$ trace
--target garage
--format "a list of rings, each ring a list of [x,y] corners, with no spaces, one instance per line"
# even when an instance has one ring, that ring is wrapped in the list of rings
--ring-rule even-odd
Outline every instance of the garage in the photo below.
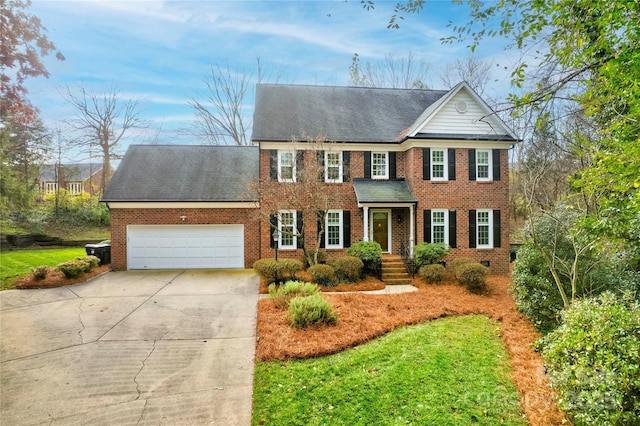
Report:
[[[127,225],[127,259],[128,269],[207,269],[230,268],[244,268],[244,225]]]

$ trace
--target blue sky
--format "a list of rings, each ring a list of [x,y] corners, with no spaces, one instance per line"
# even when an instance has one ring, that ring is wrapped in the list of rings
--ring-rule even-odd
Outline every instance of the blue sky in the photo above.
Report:
[[[415,60],[423,60],[432,66],[433,76],[429,86],[443,89],[438,73],[457,58],[468,56],[470,52],[464,44],[442,45],[439,39],[452,34],[447,22],[464,23],[469,19],[466,6],[455,5],[448,1],[431,1],[420,14],[407,16],[398,31],[386,28],[396,2],[376,1],[374,10],[363,10],[359,0],[337,1],[58,1],[34,0],[31,11],[42,20],[50,38],[67,59],[62,63],[48,56],[44,61],[51,75],[49,79],[37,78],[28,82],[29,96],[48,126],[54,127],[74,113],[62,96],[66,86],[73,88],[80,86],[99,92],[113,86],[126,98],[137,98],[144,110],[143,115],[153,122],[151,130],[124,141],[121,151],[131,142],[144,143],[156,138],[159,143],[199,143],[183,133],[195,116],[186,102],[197,92],[204,89],[203,81],[212,64],[219,64],[240,73],[256,73],[256,58],[260,58],[264,70],[279,75],[280,83],[336,85],[349,85],[349,69],[354,53],[358,53],[362,62],[383,60],[390,53],[398,60],[412,53]],[[502,66],[509,62],[509,55],[503,51],[499,40],[487,40],[475,55]],[[508,92],[508,77],[495,66],[494,80],[488,87],[492,95]],[[246,108],[251,112],[253,99],[248,96]]]

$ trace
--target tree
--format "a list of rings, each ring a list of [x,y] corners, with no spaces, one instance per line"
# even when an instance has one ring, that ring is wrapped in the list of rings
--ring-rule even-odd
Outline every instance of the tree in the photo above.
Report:
[[[428,80],[430,76],[430,65],[422,60],[416,61],[411,51],[407,58],[395,59],[392,54],[386,54],[384,60],[375,63],[367,62],[363,68],[360,64],[360,56],[356,53],[354,54],[350,68],[350,81],[353,86],[413,89],[428,89]]]
[[[444,67],[439,76],[445,87],[450,88],[464,80],[481,97],[485,97],[485,90],[487,82],[491,79],[491,67],[490,63],[473,55],[470,55],[463,59],[457,59],[451,64]]]
[[[309,138],[306,142],[293,142],[292,149],[295,154],[295,179],[281,182],[276,179],[263,179],[251,185],[251,189],[256,192],[260,201],[260,208],[255,210],[259,220],[268,225],[272,233],[278,226],[278,213],[284,211],[295,211],[301,218],[295,222],[298,227],[284,230],[284,235],[297,238],[299,247],[303,248],[306,262],[310,265],[315,265],[318,261],[318,252],[321,246],[321,242],[325,234],[325,226],[328,210],[339,208],[340,202],[336,199],[331,183],[325,183],[325,168],[324,164],[325,152],[332,152],[333,144],[321,138]],[[310,224],[316,222],[318,226],[315,241],[307,241],[304,236],[310,234],[305,230],[312,228]],[[271,176],[277,175],[278,170],[273,170]],[[295,150],[296,147],[304,149]],[[342,175],[337,178],[342,179]]]
[[[11,123],[27,123],[36,120],[37,111],[26,98],[27,90],[24,84],[27,78],[43,76],[48,78],[49,74],[40,59],[54,52],[57,60],[64,60],[63,56],[49,40],[44,33],[46,29],[38,18],[26,11],[31,4],[31,0],[0,0],[0,62],[2,69],[0,76],[0,117],[3,127],[10,127]]]
[[[103,177],[100,190],[103,192],[107,185],[112,174],[111,159],[116,156],[116,150],[123,138],[130,135],[133,130],[149,127],[150,122],[141,116],[142,110],[137,99],[124,100],[122,94],[112,88],[100,93],[89,93],[85,88],[81,87],[75,92],[67,86],[66,98],[76,111],[75,117],[70,120],[69,124],[78,134],[78,139],[74,142],[88,151],[95,147],[101,152],[103,160]]]
[[[217,65],[212,65],[207,77],[204,81],[207,90],[191,97],[189,103],[193,109],[196,116],[194,127],[196,135],[205,139],[210,145],[226,145],[231,144],[246,145],[250,143],[247,133],[251,127],[251,118],[250,111],[244,102],[253,89],[254,74],[243,71],[234,73],[228,64],[224,67]],[[257,74],[255,78],[259,84],[267,77],[264,72],[260,58],[257,58]],[[277,82],[280,76],[278,72],[274,78]]]

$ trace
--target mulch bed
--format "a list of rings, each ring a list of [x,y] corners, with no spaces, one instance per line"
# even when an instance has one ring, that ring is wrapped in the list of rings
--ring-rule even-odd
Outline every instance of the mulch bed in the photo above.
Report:
[[[52,288],[70,285],[84,282],[91,278],[106,272],[110,271],[110,265],[102,265],[79,277],[69,279],[65,277],[63,273],[52,268],[49,269],[45,278],[41,280],[35,280],[31,274],[17,280],[13,285],[17,289],[35,289]]]
[[[512,378],[521,397],[522,407],[531,425],[547,425],[570,424],[564,413],[559,410],[556,404],[556,395],[549,389],[540,355],[532,349],[532,344],[540,337],[526,317],[518,312],[509,291],[510,277],[502,276],[490,276],[488,280],[488,293],[483,295],[474,295],[456,284],[428,285],[417,279],[412,283],[419,288],[418,292],[393,295],[370,295],[354,293],[325,295],[339,313],[339,323],[335,326],[313,327],[300,331],[289,326],[284,317],[284,312],[276,308],[270,299],[259,300],[258,313],[256,359],[261,361],[309,358],[336,353],[366,342],[401,326],[410,325],[446,316],[480,314],[500,322],[500,335],[510,354],[513,371]]]

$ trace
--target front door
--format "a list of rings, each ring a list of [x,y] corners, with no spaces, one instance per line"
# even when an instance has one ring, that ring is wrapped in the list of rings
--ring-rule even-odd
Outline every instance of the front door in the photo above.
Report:
[[[390,213],[387,211],[372,211],[372,230],[373,240],[379,243],[381,247],[383,252],[389,252],[389,219]]]

